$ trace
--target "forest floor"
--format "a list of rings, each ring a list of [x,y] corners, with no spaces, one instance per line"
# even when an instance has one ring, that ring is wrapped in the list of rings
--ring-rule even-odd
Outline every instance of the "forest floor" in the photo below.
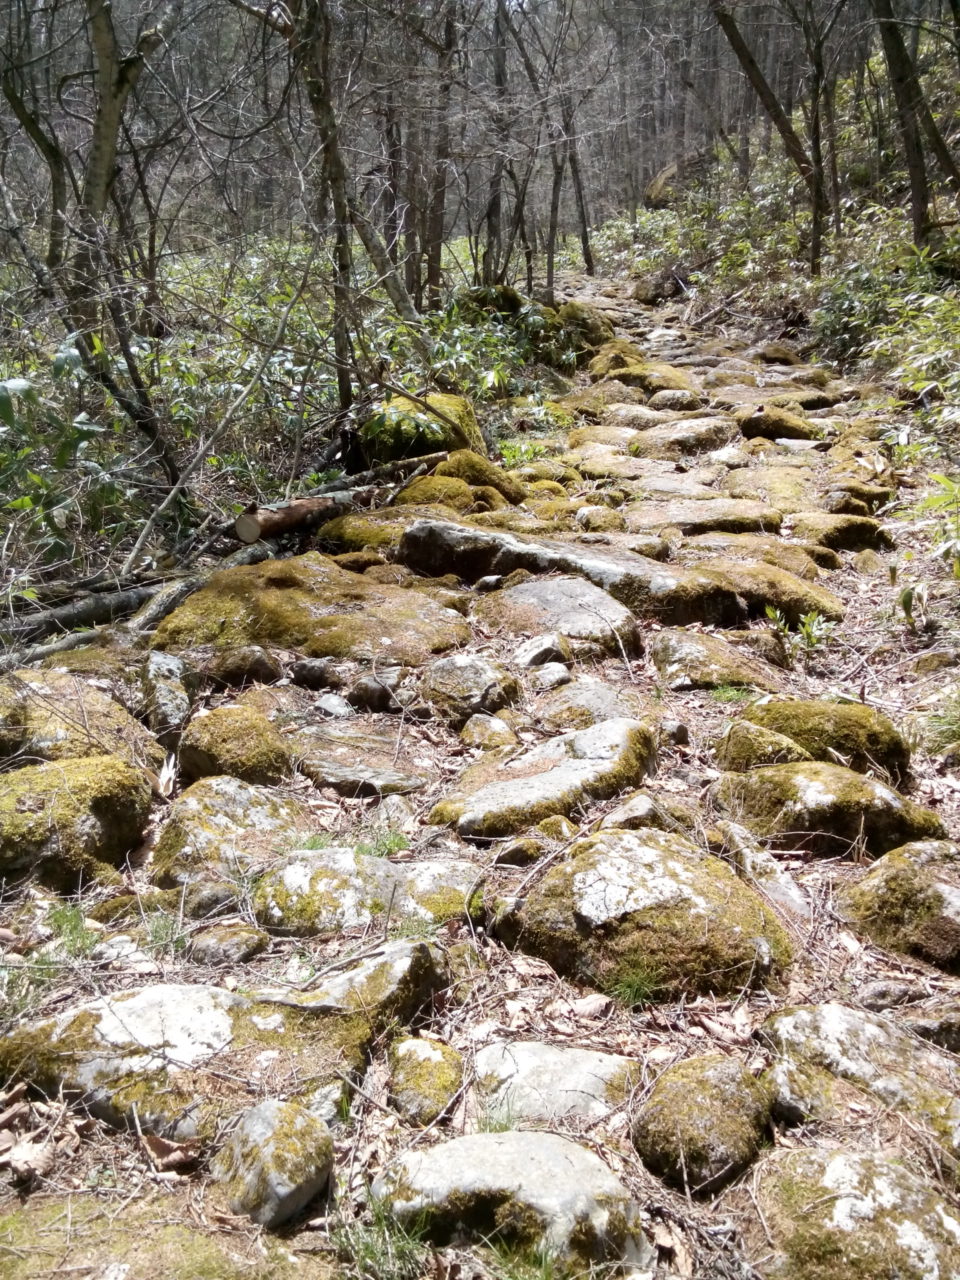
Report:
[[[540,1260],[528,1225],[547,1192],[525,1186],[522,1147],[512,1195],[483,1187],[484,1146],[461,1148],[468,1171],[442,1175],[418,1159],[467,1136],[554,1134],[602,1163],[622,1188],[629,1230],[588,1207],[599,1269],[653,1277],[934,1277],[960,1274],[960,1068],[960,910],[955,838],[960,837],[960,787],[950,746],[960,738],[960,596],[948,562],[935,554],[939,518],[916,507],[931,487],[924,467],[890,446],[899,425],[878,388],[850,385],[779,347],[685,327],[679,307],[641,307],[621,282],[567,281],[567,296],[599,308],[647,361],[672,370],[673,402],[616,380],[580,381],[585,396],[604,389],[570,428],[537,429],[514,476],[528,486],[525,501],[477,515],[392,507],[397,536],[417,518],[433,528],[370,555],[344,541],[338,568],[382,595],[354,606],[386,619],[400,592],[456,619],[455,652],[478,661],[493,683],[479,693],[429,683],[433,657],[402,663],[386,710],[341,698],[387,659],[331,658],[321,692],[290,682],[298,645],[277,645],[277,679],[208,686],[195,711],[243,706],[270,720],[293,751],[342,724],[350,769],[396,770],[414,781],[355,799],[314,765],[268,788],[284,812],[267,822],[262,796],[215,840],[234,841],[245,879],[214,920],[223,938],[254,939],[251,950],[210,949],[211,922],[188,907],[190,886],[214,881],[219,845],[188,875],[157,877],[155,852],[171,822],[183,821],[185,776],[155,806],[144,841],[117,883],[66,900],[32,879],[10,887],[0,917],[7,1012],[0,1119],[0,1275],[16,1280],[66,1274],[88,1280],[326,1276],[463,1280],[586,1273],[589,1266],[566,1239],[553,1262]],[[186,1021],[214,1020],[221,995],[311,1016],[306,997],[384,943],[427,953],[433,976],[410,1004],[411,968],[365,1020],[355,1061],[347,1054],[312,1099],[331,1127],[334,1171],[329,1186],[273,1231],[251,1224],[211,1156],[240,1107],[218,1111],[216,1140],[169,1116],[174,1092],[200,1115],[211,1096],[296,1099],[328,1042],[289,1020],[275,1046],[236,1060],[237,1034],[199,1061],[186,1028],[154,1034],[131,1027],[82,1042],[79,1014],[143,991],[202,991]],[[787,699],[875,710],[864,745],[800,725],[788,742],[737,741],[750,758],[734,766],[723,735]],[[613,724],[585,784],[550,790],[544,747]],[[400,1162],[427,1210],[457,1200],[461,1221],[452,1236],[390,1215],[410,1186],[372,1198],[371,1183]],[[362,873],[296,898],[295,878],[263,887],[281,863],[345,868],[360,846]],[[434,899],[456,895],[455,910],[424,907],[425,891],[395,877],[362,902],[371,859],[404,873],[433,867]],[[48,665],[119,699],[123,677],[65,654]],[[629,908],[586,906],[587,891],[561,874],[579,866],[601,880],[607,899],[649,891]],[[904,844],[910,849],[858,916],[856,892],[882,856]],[[452,1050],[427,1078],[406,1075],[398,1043]],[[115,1057],[84,1106],[76,1082],[109,1042]],[[760,421],[781,397],[804,429],[788,440]],[[530,665],[522,643],[547,632],[559,663]],[[630,574],[646,575],[646,602],[625,622],[615,602],[637,589]],[[563,1059],[572,1049],[614,1056],[625,1074],[611,1087],[606,1059]],[[651,740],[656,768],[636,762],[637,724]],[[692,1104],[688,1112],[660,1088],[673,1072]],[[280,1087],[260,1058],[292,1053]],[[729,938],[762,933],[750,965]],[[324,1016],[355,1016],[360,1006],[329,996]],[[550,598],[557,572],[589,593]],[[480,552],[457,541],[462,526],[492,540]],[[734,1064],[734,1077],[716,1085],[711,1054]],[[516,1241],[490,1204],[524,1218]],[[104,906],[121,898],[139,905],[125,921]],[[129,1084],[160,1075],[160,1099]],[[536,560],[522,546],[548,543],[554,558]],[[612,782],[602,752],[624,766]]]

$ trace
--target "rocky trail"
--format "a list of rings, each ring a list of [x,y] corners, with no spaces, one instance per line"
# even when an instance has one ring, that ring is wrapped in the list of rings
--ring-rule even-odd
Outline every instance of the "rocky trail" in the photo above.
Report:
[[[0,1040],[0,1275],[17,1280],[70,1273],[91,1280],[301,1277],[458,1280],[583,1274],[788,1280],[947,1280],[960,1270],[960,817],[954,753],[930,745],[960,703],[960,617],[950,568],[930,555],[931,521],[914,515],[925,480],[896,454],[881,389],[848,384],[780,342],[755,345],[686,328],[679,309],[639,306],[625,284],[577,282],[567,294],[593,353],[574,390],[526,414],[524,446],[504,467],[461,449],[380,510],[345,513],[320,528],[304,554],[224,569],[165,618],[146,642],[121,625],[96,632],[96,642],[0,678],[0,936],[5,1035]],[[898,604],[903,585],[919,580],[913,611]]]

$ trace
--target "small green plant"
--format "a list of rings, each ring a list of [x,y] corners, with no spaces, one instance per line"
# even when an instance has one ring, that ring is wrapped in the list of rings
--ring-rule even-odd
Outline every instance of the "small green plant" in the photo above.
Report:
[[[943,700],[937,710],[927,718],[925,735],[926,744],[930,750],[938,750],[960,743],[960,691],[956,691]]]
[[[146,946],[152,953],[172,958],[183,952],[186,945],[186,937],[180,920],[176,915],[166,912],[158,912],[145,917],[147,937]]]
[[[791,657],[801,654],[806,657],[828,642],[836,627],[836,623],[826,618],[817,611],[811,611],[801,616],[798,620],[796,630],[791,629],[789,622],[781,610],[767,604],[765,612],[767,618],[782,638]]]
[[[939,486],[939,491],[930,495],[919,503],[917,508],[918,512],[935,512],[939,518],[934,555],[948,562],[955,578],[960,578],[960,482],[940,473],[933,473],[930,478]]]
[[[514,469],[531,462],[546,455],[548,450],[546,445],[538,441],[501,441],[499,446],[503,460],[503,464],[506,469]]]
[[[47,914],[47,922],[58,942],[60,948],[68,957],[81,958],[90,954],[98,940],[98,933],[86,927],[84,913],[78,905],[67,903],[60,903],[51,907]]]
[[[919,629],[919,625],[926,628],[927,622],[927,613],[928,585],[923,581],[904,588],[898,595],[897,603],[910,630],[916,633]]]
[[[518,1118],[515,1114],[508,1100],[500,1102],[492,1100],[486,1104],[481,1112],[477,1115],[476,1122],[478,1131],[489,1133],[507,1132],[516,1129]]]
[[[608,993],[631,1008],[651,1003],[655,1000],[657,994],[662,988],[661,976],[655,968],[638,960],[631,966],[620,971],[618,978],[607,987]]]
[[[712,697],[717,701],[723,703],[735,703],[747,701],[753,696],[752,691],[741,686],[725,685],[719,685],[710,691]]]
[[[13,1028],[18,1021],[30,1015],[39,1007],[56,977],[58,969],[55,961],[46,955],[14,967],[0,964],[0,1033],[5,1033]]]
[[[496,1280],[556,1280],[560,1277],[568,1274],[567,1269],[548,1253],[541,1250],[509,1244],[499,1241],[490,1241],[487,1246],[485,1261],[487,1273]]]
[[[388,827],[381,831],[374,833],[370,840],[359,843],[355,846],[357,852],[368,856],[383,857],[389,857],[409,847],[409,838],[402,832]]]
[[[382,1202],[370,1197],[362,1218],[350,1219],[344,1209],[331,1229],[331,1238],[341,1265],[337,1273],[348,1280],[417,1280],[425,1274],[430,1251],[424,1240],[424,1224],[418,1220],[408,1224],[400,1224]]]
[[[296,848],[302,850],[316,851],[325,849],[331,847],[335,842],[335,838],[332,833],[326,832],[320,832],[309,836],[297,842]]]

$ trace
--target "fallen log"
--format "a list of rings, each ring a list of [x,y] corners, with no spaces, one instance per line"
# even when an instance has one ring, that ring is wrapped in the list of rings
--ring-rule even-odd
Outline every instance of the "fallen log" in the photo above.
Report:
[[[239,515],[233,524],[233,533],[240,542],[250,545],[263,539],[278,537],[293,531],[306,531],[341,514],[347,509],[360,505],[369,505],[362,501],[366,491],[345,490],[341,493],[323,496],[297,499],[280,505],[261,507],[251,506]]]
[[[408,477],[411,472],[423,467],[429,472],[450,456],[446,450],[432,454],[410,457],[379,465],[366,471],[343,477],[308,491],[303,497],[315,497],[339,492],[345,489],[354,489]]]
[[[8,638],[21,643],[28,640],[36,640],[59,630],[72,630],[78,627],[88,627],[112,621],[133,612],[159,591],[161,583],[107,593],[87,595],[80,599],[17,619],[13,622],[0,628]]]

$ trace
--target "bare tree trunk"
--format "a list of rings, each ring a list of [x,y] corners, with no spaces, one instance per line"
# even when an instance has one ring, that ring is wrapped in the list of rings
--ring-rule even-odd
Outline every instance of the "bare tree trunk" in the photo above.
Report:
[[[905,163],[907,167],[911,196],[911,211],[914,243],[921,245],[929,235],[929,191],[915,97],[909,87],[909,75],[905,74],[904,61],[907,56],[888,0],[870,0],[878,21],[882,44],[896,103]]]
[[[446,195],[450,157],[450,108],[454,59],[457,47],[456,0],[448,0],[445,7],[443,45],[438,57],[437,132],[427,218],[426,250],[427,264],[427,305],[435,310],[441,305],[441,271],[445,216]]]

